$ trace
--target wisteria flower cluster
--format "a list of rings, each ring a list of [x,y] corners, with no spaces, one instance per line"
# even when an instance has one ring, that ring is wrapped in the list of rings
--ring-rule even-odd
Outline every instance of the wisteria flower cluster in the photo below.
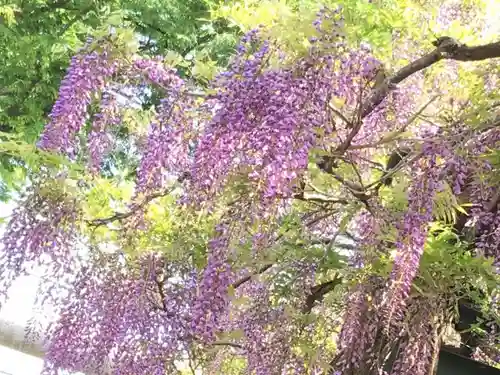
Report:
[[[49,116],[50,121],[46,126],[39,142],[39,148],[56,151],[73,156],[79,151],[76,142],[76,136],[88,118],[88,109],[95,95],[105,88],[107,83],[120,68],[120,61],[112,58],[109,50],[110,46],[103,46],[101,51],[88,51],[91,45],[89,42],[86,49],[85,46],[80,53],[73,57],[66,76],[61,84],[58,98]]]
[[[69,187],[46,178],[28,189],[2,236],[0,266],[2,298],[15,278],[26,272],[28,266],[50,256],[52,268],[75,276],[68,295],[59,298],[61,319],[51,327],[44,374],[55,374],[61,369],[93,373],[134,374],[171,374],[178,359],[205,349],[230,346],[232,356],[243,356],[245,372],[253,375],[318,374],[320,365],[296,348],[295,336],[315,336],[314,309],[325,296],[316,284],[321,277],[350,277],[332,259],[340,236],[350,239],[357,252],[345,263],[356,277],[337,287],[346,293],[344,316],[330,373],[354,375],[367,368],[380,370],[391,340],[402,345],[390,374],[397,375],[428,374],[441,334],[445,303],[439,298],[415,298],[410,292],[418,274],[431,223],[435,220],[435,197],[449,184],[456,195],[466,195],[473,205],[470,214],[478,234],[471,245],[476,256],[487,255],[500,262],[500,220],[496,187],[482,177],[495,168],[479,155],[500,145],[499,129],[485,133],[471,145],[460,132],[449,134],[433,124],[432,131],[408,128],[421,90],[415,82],[395,88],[385,80],[385,66],[366,46],[350,50],[342,35],[343,12],[324,8],[314,23],[317,34],[307,55],[290,62],[276,43],[263,37],[263,29],[252,30],[243,37],[228,70],[212,81],[207,98],[196,98],[174,68],[165,65],[163,59],[114,54],[108,41],[98,48],[90,42],[72,60],[38,147],[75,160],[82,156],[94,178],[101,173],[104,158],[114,150],[114,131],[123,121],[121,104],[113,94],[114,83],[145,87],[151,85],[164,94],[148,127],[147,141],[139,147],[140,158],[130,210],[99,221],[84,217],[80,193],[89,186]],[[171,180],[183,185],[183,198],[177,203],[185,212],[223,217],[199,250],[192,243],[183,244],[181,261],[150,250],[139,255],[93,251],[84,266],[73,268],[72,249],[91,232],[111,222],[124,221],[146,211],[148,203],[172,190]],[[372,158],[387,132],[404,132],[410,129],[415,137],[407,142],[415,147],[415,158],[405,160],[401,175],[412,175],[404,189],[406,209],[394,214],[380,195],[391,195],[391,185],[373,180],[373,171],[389,173]],[[338,165],[327,170],[315,159],[319,153],[330,155]],[[375,107],[366,109],[367,95],[388,91]],[[380,259],[393,268],[387,277],[375,272]],[[227,343],[218,341],[228,330],[242,333]],[[229,351],[220,351],[212,364],[222,365]],[[77,143],[89,128],[87,148]],[[287,222],[289,213],[298,213],[296,226]],[[395,244],[384,237],[394,226]],[[265,258],[277,248],[287,250],[278,256]],[[358,183],[347,184],[350,169]],[[235,259],[241,249],[250,261]],[[318,174],[322,189],[310,182]],[[161,247],[167,248],[169,239],[160,236]],[[300,227],[299,240],[289,233]],[[120,226],[117,238],[129,234]],[[339,198],[333,184],[341,185]],[[90,111],[97,107],[99,111],[91,118]],[[294,198],[303,205],[296,209]],[[318,246],[326,250],[319,257]],[[336,210],[340,203],[347,209]]]

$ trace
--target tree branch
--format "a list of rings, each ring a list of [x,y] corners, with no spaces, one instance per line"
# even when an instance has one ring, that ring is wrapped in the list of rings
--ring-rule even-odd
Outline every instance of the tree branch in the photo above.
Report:
[[[164,285],[164,280],[158,280],[158,278],[155,282],[158,289],[158,292],[161,299],[161,304],[164,312],[165,311],[166,313],[167,309],[166,302],[166,297],[163,289]]]
[[[123,220],[131,216],[136,212],[141,209],[145,207],[148,203],[157,198],[165,196],[171,193],[175,189],[175,185],[174,187],[170,187],[164,191],[160,192],[153,193],[149,195],[141,202],[132,206],[129,211],[121,213],[116,213],[110,217],[98,219],[88,220],[87,223],[92,226],[96,227],[109,224],[115,221]],[[190,177],[188,173],[182,173],[177,180],[177,182],[181,183]]]
[[[316,302],[321,302],[326,294],[334,290],[336,286],[342,282],[342,278],[340,276],[336,276],[333,280],[317,285],[312,287],[307,297],[302,310],[302,314],[307,314],[311,312]]]
[[[377,88],[363,105],[362,116],[363,118],[369,115],[383,100],[396,85],[412,75],[431,66],[441,60],[445,59],[461,61],[478,61],[493,58],[500,57],[500,42],[474,47],[469,47],[456,41],[451,38],[443,37],[437,40],[434,44],[437,48],[401,69],[393,76],[385,80],[384,83]]]
[[[243,284],[251,280],[252,276],[264,273],[266,271],[271,268],[274,264],[271,263],[263,266],[257,270],[257,272],[244,277],[232,284],[232,287],[236,289],[237,288],[241,286]]]
[[[336,109],[333,105],[329,103],[329,109],[343,121],[348,127],[352,127],[352,123],[343,115],[343,113]]]
[[[464,45],[459,46],[456,50],[449,52],[451,56],[445,56],[445,58],[460,61],[480,61],[488,59],[500,57],[500,40],[499,42],[491,43],[486,45],[471,47]]]
[[[341,204],[348,204],[348,201],[344,199],[340,199],[333,197],[326,196],[322,194],[307,193],[303,191],[302,190],[301,192],[294,194],[293,198],[303,201],[308,202],[324,203]]]
[[[396,86],[396,85],[412,75],[431,66],[441,60],[446,59],[460,61],[477,61],[500,57],[500,42],[492,43],[480,46],[470,47],[460,43],[449,37],[443,37],[434,42],[436,49],[404,67],[391,77],[387,78],[371,92],[372,93],[362,105],[361,110],[361,119],[367,117],[385,98]],[[335,153],[340,154],[344,153],[350,146],[352,141],[361,129],[362,121],[358,121],[352,129],[345,140],[336,148]],[[322,166],[330,165],[323,161]],[[327,171],[318,164],[321,169],[328,173]]]
[[[109,224],[115,221],[123,220],[131,216],[138,211],[146,206],[148,203],[157,198],[165,196],[171,193],[175,189],[171,187],[165,191],[161,192],[154,193],[148,196],[141,202],[132,206],[129,211],[123,213],[119,212],[109,217],[105,218],[91,220],[87,221],[88,224],[96,227]]]
[[[231,342],[219,341],[221,342],[214,342],[210,345],[217,346],[229,346],[234,348],[243,349],[243,346],[239,344]]]

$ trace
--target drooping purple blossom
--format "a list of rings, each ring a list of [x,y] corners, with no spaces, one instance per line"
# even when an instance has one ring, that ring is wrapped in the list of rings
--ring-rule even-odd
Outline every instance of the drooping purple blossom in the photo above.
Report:
[[[150,126],[146,147],[143,153],[140,166],[138,171],[137,182],[139,192],[152,191],[158,190],[165,186],[165,182],[168,177],[177,176],[181,175],[189,169],[190,164],[189,151],[189,135],[193,125],[192,121],[188,113],[189,110],[187,100],[179,95],[162,100],[159,108],[157,117]],[[179,104],[179,99],[184,101],[182,105]]]
[[[184,280],[185,287],[177,288],[157,284],[156,272],[150,272],[150,261],[145,260],[139,274],[96,264],[79,278],[58,324],[54,329],[46,367],[47,374],[61,366],[77,370],[99,370],[109,357],[114,374],[168,373],[167,363],[191,342],[192,333],[205,344],[213,343],[216,333],[231,323],[242,328],[245,335],[243,342],[249,370],[264,375],[277,370],[303,372],[303,366],[290,354],[292,325],[283,307],[270,306],[270,292],[265,285],[244,291],[255,303],[235,321],[231,322],[228,289],[234,279],[229,259],[230,232],[221,226],[217,235],[209,244],[207,264],[199,283],[195,285],[194,279]],[[335,145],[335,133],[343,138],[349,129],[331,125],[326,103],[332,94],[345,98],[348,112],[352,114],[360,98],[354,94],[371,81],[379,62],[366,52],[346,54],[341,73],[335,76],[334,56],[312,55],[298,63],[296,69],[271,70],[264,65],[273,45],[259,39],[257,32],[251,32],[245,38],[230,72],[221,76],[215,87],[219,90],[215,98],[219,107],[207,128],[195,158],[194,172],[195,194],[204,193],[209,197],[218,194],[231,173],[247,175],[261,201],[289,198],[295,181],[306,168],[311,147]],[[138,176],[138,191],[143,192],[163,188],[165,175],[181,173],[191,167],[186,139],[191,129],[188,109],[193,103],[183,96],[183,82],[157,60],[139,59],[129,71],[129,78],[154,83],[168,92],[151,127]],[[436,160],[438,153],[433,146],[424,149],[425,156],[410,191],[410,206],[401,229],[389,300],[396,316],[403,305],[417,268],[426,235],[426,225],[431,219],[433,194],[438,190]],[[358,366],[367,348],[372,346],[378,317],[370,278],[368,283],[358,287],[352,294],[340,339],[341,366]],[[363,120],[362,128],[353,144],[376,141],[379,133],[406,122],[407,112],[392,122],[386,120],[389,111],[407,106],[404,89],[396,92]],[[431,352],[418,334],[408,349],[419,353],[425,360],[400,369],[404,373],[421,373]],[[315,277],[312,269],[296,283],[304,292]],[[98,160],[101,144],[97,139],[91,148],[94,160]],[[360,225],[360,231],[369,237],[377,232],[373,227]],[[253,237],[255,247],[262,250],[264,242],[260,234]],[[149,289],[159,287],[163,294],[150,300]],[[491,198],[491,193],[478,188],[477,199]],[[482,221],[489,228],[497,222],[485,215]],[[72,112],[83,118],[81,107],[75,105]],[[81,125],[72,124],[70,133],[75,135]],[[376,244],[365,238],[365,249]],[[325,42],[333,42],[321,34],[319,40]],[[251,59],[248,55],[255,46],[257,50]],[[73,153],[74,148],[64,146],[67,152]],[[323,22],[315,22],[319,32]],[[55,219],[56,226],[65,220]],[[458,186],[464,183],[458,178]],[[58,149],[53,145],[47,149]]]
[[[136,59],[132,71],[140,77],[162,88],[166,96],[162,99],[157,111],[157,116],[151,123],[145,148],[142,152],[142,157],[137,176],[137,193],[143,193],[160,189],[164,186],[168,177],[179,176],[189,170],[191,160],[189,156],[190,148],[190,141],[193,137],[195,122],[193,115],[194,99],[188,94],[184,81],[178,77],[174,69],[165,67],[160,59]]]
[[[0,288],[0,294],[4,299],[8,290],[15,278],[26,273],[29,268],[42,262],[46,256],[51,260],[50,265],[56,272],[59,268],[70,267],[70,262],[67,261],[76,242],[77,234],[76,221],[78,217],[78,207],[75,199],[57,190],[57,185],[52,186],[46,183],[40,186],[31,188],[25,193],[25,199],[14,209],[12,217],[8,224],[2,237],[2,247],[0,255],[0,272],[2,276]],[[54,183],[61,183],[56,179]]]
[[[370,304],[371,287],[365,285],[358,285],[355,289],[350,292],[347,303],[344,318],[344,323],[338,339],[338,344],[339,354],[334,368],[344,371],[355,369],[360,367],[368,349],[372,346],[377,327],[376,323],[370,322],[373,318],[373,308]]]
[[[251,295],[255,301],[259,301],[257,305],[252,307],[251,311],[244,311],[239,318],[239,322],[245,336],[246,342],[245,348],[247,359],[247,371],[250,373],[254,372],[259,375],[269,373],[271,369],[268,368],[269,364],[263,357],[266,355],[266,350],[262,350],[266,346],[265,342],[266,337],[265,328],[269,307],[269,292],[265,285],[261,283],[252,283],[245,286],[245,295]]]
[[[476,226],[478,239],[476,245],[482,255],[493,257],[498,265],[500,261],[500,203],[498,200],[498,186],[481,176],[492,174],[492,167],[490,163],[487,159],[476,157],[490,150],[497,149],[500,147],[500,130],[497,128],[492,128],[479,136],[473,143],[469,145],[472,155],[472,160],[469,164],[469,168],[473,170],[476,178],[470,185],[470,199],[473,206],[471,210],[472,220],[476,221]]]
[[[218,195],[230,176],[244,174],[256,190],[253,195],[265,205],[277,198],[285,199],[291,195],[293,185],[307,166],[309,150],[319,141],[315,131],[323,127],[326,137],[332,130],[326,122],[328,114],[326,103],[329,97],[328,91],[332,81],[330,73],[333,68],[333,58],[325,58],[325,64],[319,68],[305,60],[299,66],[297,71],[289,69],[270,69],[265,65],[272,53],[272,46],[264,40],[250,58],[244,58],[246,51],[251,47],[243,43],[230,71],[219,76],[215,83],[216,93],[219,109],[204,131],[196,151],[192,172],[194,193],[202,200]],[[256,39],[255,32],[243,40],[250,39]]]
[[[394,262],[385,304],[387,322],[390,324],[393,320],[398,320],[402,318],[405,304],[411,288],[412,283],[418,271],[420,259],[423,253],[428,231],[428,225],[433,219],[433,208],[435,195],[442,187],[440,180],[442,169],[438,163],[438,156],[445,157],[450,155],[447,145],[435,142],[426,142],[423,146],[423,157],[418,162],[418,167],[413,170],[414,177],[408,193],[408,208],[398,228],[398,238],[396,244],[397,253]]]
[[[439,347],[441,331],[442,317],[440,317],[443,307],[438,302],[420,298],[415,298],[409,308],[411,311],[407,337],[402,342],[402,346],[398,356],[392,368],[391,375],[425,375],[431,372],[437,347]]]
[[[88,109],[94,97],[105,87],[106,83],[118,70],[120,65],[119,61],[112,59],[108,50],[104,47],[101,51],[91,50],[87,46],[79,54],[73,57],[67,73],[61,84],[58,98],[49,116],[50,120],[43,131],[38,145],[41,149],[60,152],[74,157],[78,150],[75,138],[77,134],[88,119]]]
[[[230,301],[229,288],[233,280],[233,275],[228,257],[229,249],[229,229],[225,224],[221,224],[217,229],[217,234],[208,244],[207,264],[202,275],[196,298],[193,304],[193,311],[191,327],[194,334],[199,337],[202,341],[210,343],[215,339],[215,333],[221,329],[220,324],[224,316],[228,311]]]
[[[369,278],[362,283],[358,283],[352,287],[347,296],[342,328],[337,341],[339,352],[335,362],[335,369],[348,373],[360,368],[367,359],[365,354],[369,353],[374,344],[380,318],[377,310],[379,302],[376,295],[378,281],[374,278]],[[350,263],[355,267],[362,267],[373,260],[377,255],[377,251],[380,244],[379,230],[376,218],[367,212],[362,212],[356,220],[357,229],[361,240],[360,246],[363,250],[363,254],[355,254]]]
[[[107,367],[115,374],[133,374],[140,373],[163,374],[172,369],[172,364],[179,356],[189,338],[189,302],[192,297],[193,285],[187,278],[185,284],[170,282],[164,279],[160,283],[161,269],[152,265],[156,257],[153,253],[140,259],[138,271],[123,269],[118,264],[92,265],[82,269],[71,293],[64,302],[64,307],[58,322],[50,331],[50,342],[43,374],[54,374],[59,367],[75,371],[88,371],[98,373]]]
[[[283,305],[279,306],[273,306],[269,283],[257,280],[250,280],[238,290],[237,296],[248,298],[248,303],[244,306],[236,307],[233,312],[233,324],[243,332],[243,348],[247,362],[246,371],[250,374],[262,375],[279,374],[288,374],[293,356],[291,349],[291,335],[294,326],[291,318],[286,315]]]
[[[136,58],[126,75],[131,79],[135,79],[139,83],[149,82],[154,84],[168,92],[172,91],[175,92],[179,92],[184,85],[184,81],[178,76],[176,70],[170,67],[166,67],[161,57],[154,58]]]
[[[101,163],[103,159],[109,152],[112,146],[112,140],[109,128],[117,125],[121,122],[121,118],[117,104],[116,98],[112,97],[109,93],[103,93],[100,105],[100,112],[96,114],[93,120],[91,130],[88,139],[89,169],[96,174],[100,169]]]

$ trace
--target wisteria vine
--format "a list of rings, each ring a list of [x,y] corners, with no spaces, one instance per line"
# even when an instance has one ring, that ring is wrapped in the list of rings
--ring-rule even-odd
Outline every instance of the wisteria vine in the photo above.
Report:
[[[342,36],[344,18],[341,9],[324,9],[314,23],[317,35],[311,39],[308,53],[291,62],[277,44],[266,38],[264,28],[252,30],[243,37],[230,66],[213,80],[207,98],[197,98],[183,79],[161,59],[134,56],[120,57],[109,42],[90,41],[72,60],[38,147],[75,160],[82,156],[94,178],[99,178],[104,158],[114,151],[113,131],[123,123],[122,106],[113,95],[113,84],[150,85],[164,94],[155,109],[145,144],[139,147],[140,158],[130,210],[146,212],[148,202],[170,190],[174,180],[184,191],[178,204],[185,212],[223,217],[205,243],[202,262],[195,258],[191,243],[174,262],[156,250],[131,257],[118,251],[110,255],[96,251],[82,268],[70,268],[75,242],[102,225],[127,219],[136,211],[96,221],[85,217],[81,193],[88,191],[85,183],[71,185],[67,172],[59,172],[58,179],[43,176],[30,186],[8,224],[2,239],[0,294],[4,300],[13,279],[26,272],[28,265],[51,261],[51,268],[75,275],[70,294],[55,300],[61,307],[60,319],[50,328],[44,374],[55,374],[60,369],[98,373],[105,371],[115,374],[166,374],[175,372],[175,362],[202,349],[226,348],[215,355],[212,370],[232,356],[245,358],[244,373],[259,375],[292,374],[378,374],[386,366],[392,341],[400,346],[390,375],[425,375],[434,368],[450,296],[434,295],[424,297],[412,295],[432,223],[436,220],[436,200],[448,185],[458,197],[472,201],[469,222],[477,230],[469,247],[477,258],[486,256],[500,262],[500,223],[498,186],[484,177],[497,168],[480,156],[500,146],[498,126],[475,132],[460,124],[461,133],[442,126],[412,126],[422,93],[416,78],[398,86],[387,78],[384,64],[365,47],[351,49]],[[316,342],[320,319],[313,311],[329,292],[342,290],[345,298],[343,323],[335,349],[313,356],[297,340],[306,336],[310,344],[326,349],[329,345]],[[388,144],[413,148],[414,152],[393,171],[383,171],[373,157]],[[341,273],[336,265],[324,270],[340,235],[353,241],[356,254],[350,257],[348,272]],[[381,195],[392,187],[379,173],[398,173],[399,182],[405,183],[405,210],[394,212]],[[283,259],[266,258],[275,248],[305,248],[298,260],[284,252]],[[241,262],[237,252],[250,243],[249,259]],[[89,123],[88,147],[78,144]],[[395,227],[395,243],[386,238],[390,225]],[[301,242],[289,234],[291,227],[302,235]],[[321,189],[310,181],[323,175]],[[96,103],[100,111],[92,117],[89,109]],[[339,281],[342,275],[349,283],[332,282],[332,273]],[[317,257],[317,244],[325,245],[323,254]],[[388,266],[392,271],[386,276],[378,268]],[[460,237],[465,226],[454,225]],[[389,139],[383,137],[390,131],[399,134]],[[227,339],[225,332],[241,333]],[[400,141],[409,130],[413,136]]]

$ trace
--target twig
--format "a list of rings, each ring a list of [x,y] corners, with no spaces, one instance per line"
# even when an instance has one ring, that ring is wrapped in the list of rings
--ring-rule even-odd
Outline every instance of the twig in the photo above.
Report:
[[[360,119],[367,117],[387,96],[397,85],[415,73],[419,72],[444,59],[460,61],[478,61],[500,57],[500,42],[497,42],[475,47],[469,47],[456,41],[451,38],[444,37],[433,43],[436,45],[436,49],[407,65],[401,69],[391,77],[387,78],[379,85],[372,90],[372,93],[367,100],[363,102],[360,113],[361,113]],[[351,147],[352,141],[361,129],[362,121],[358,121],[352,129],[345,140],[336,149],[336,154],[341,154]],[[325,167],[331,164],[323,160],[317,166],[324,171],[330,173]],[[324,159],[333,158],[333,156],[322,158]]]
[[[414,122],[418,117],[419,119],[421,115],[426,108],[439,97],[439,95],[435,95],[415,113],[412,116],[398,131],[386,137],[381,139],[377,142],[372,143],[368,144],[356,145],[352,145],[348,148],[351,150],[370,148],[374,148],[381,145],[389,143],[398,139],[398,136],[405,132],[408,126]]]
[[[385,181],[390,177],[406,166],[414,162],[420,158],[423,154],[424,153],[417,153],[413,158],[409,158],[406,162],[401,162],[394,168],[393,168],[385,173],[384,174],[380,179],[372,183],[365,188],[369,189],[374,188],[377,190],[383,183]]]
[[[346,180],[342,177],[332,171],[332,175],[335,179],[341,183],[350,191],[352,195],[364,204],[369,211],[371,211],[368,201],[371,197],[367,192],[368,188],[364,188],[360,185],[356,183]]]
[[[335,239],[336,238],[326,238],[322,239],[319,239],[313,240],[309,243],[312,245],[331,245],[332,248],[337,248],[345,250],[356,250],[357,247],[355,245],[340,243],[334,243]]]
[[[321,194],[325,196],[328,196],[328,194],[317,187],[310,181],[307,181],[307,185],[312,188],[311,189],[317,193]]]
[[[99,219],[95,219],[87,221],[88,224],[96,227],[109,224],[115,221],[123,220],[131,216],[136,212],[141,209],[154,199],[165,196],[171,193],[175,188],[171,187],[165,191],[151,194],[146,197],[143,201],[138,204],[132,206],[129,211],[121,213],[116,213],[110,217]]]
[[[215,342],[210,345],[217,346],[228,346],[240,349],[243,349],[243,346],[239,344],[231,342],[227,342],[221,341],[219,342]]]
[[[359,184],[362,189],[364,190],[365,188],[364,189],[363,179],[359,170],[358,169],[356,164],[354,160],[352,160],[352,155],[349,155],[348,162],[352,167],[358,179]]]
[[[302,192],[294,194],[293,198],[303,201],[308,202],[326,203],[343,204],[348,204],[347,200],[343,199],[338,199],[334,197],[324,196],[323,194],[319,194],[307,193],[307,195],[306,196],[306,192],[302,191]]]
[[[352,123],[339,111],[330,103],[329,102],[328,106],[330,110],[340,118],[341,118],[342,121],[346,123],[348,127],[352,127]]]
[[[256,273],[250,274],[240,279],[234,283],[233,282],[232,287],[236,289],[237,288],[241,286],[243,284],[249,281],[253,276],[264,273],[274,265],[275,264],[272,263],[265,265],[258,269]]]
[[[110,217],[98,219],[88,220],[87,223],[91,226],[96,227],[109,224],[115,221],[123,220],[133,215],[134,213],[143,208],[150,202],[155,199],[161,197],[168,195],[177,187],[173,186],[165,190],[165,191],[153,193],[149,195],[141,202],[132,206],[129,211],[121,213],[116,213]],[[181,174],[177,180],[177,182],[181,183],[189,177],[189,173],[185,172],[186,173]]]

